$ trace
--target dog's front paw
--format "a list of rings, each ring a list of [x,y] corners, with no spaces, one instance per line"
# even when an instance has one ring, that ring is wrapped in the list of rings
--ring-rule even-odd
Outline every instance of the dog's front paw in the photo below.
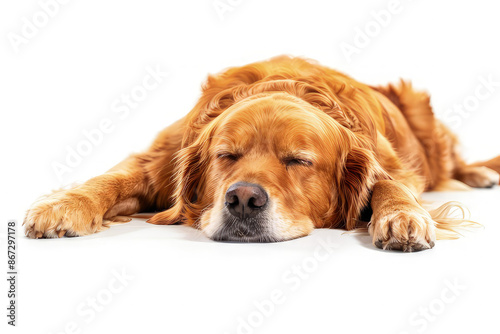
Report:
[[[31,238],[56,238],[66,236],[81,236],[94,233],[106,228],[103,224],[102,214],[99,215],[98,204],[89,197],[76,191],[61,191],[45,197],[34,203],[27,213],[23,224],[25,227],[25,235]]]
[[[419,251],[432,248],[434,246],[436,238],[435,233],[435,224],[428,212],[422,208],[417,206],[409,206],[399,210],[387,211],[372,217],[369,228],[369,232],[372,237],[373,244],[379,248],[386,250],[400,250],[406,252],[410,252]]]

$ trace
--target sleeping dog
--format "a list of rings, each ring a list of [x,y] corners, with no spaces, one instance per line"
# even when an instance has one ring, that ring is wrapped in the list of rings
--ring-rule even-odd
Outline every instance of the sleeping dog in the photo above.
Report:
[[[363,225],[363,217],[374,244],[379,248],[414,251],[432,248],[436,239],[448,237],[466,221],[447,217],[451,204],[429,212],[420,205],[419,196],[423,191],[456,187],[491,187],[499,182],[500,157],[482,163],[466,165],[456,150],[457,141],[451,132],[435,118],[426,93],[415,91],[408,82],[380,87],[367,86],[345,75],[309,60],[282,56],[270,60],[230,69],[207,79],[198,103],[185,117],[163,130],[148,150],[131,156],[107,172],[71,189],[58,191],[39,200],[28,211],[24,222],[26,235],[33,238],[89,235],[106,228],[110,223],[139,212],[158,212],[148,220],[154,224],[170,224],[180,222],[202,230],[209,238],[220,241],[267,242],[289,240],[307,235],[315,228],[342,228],[351,230]]]

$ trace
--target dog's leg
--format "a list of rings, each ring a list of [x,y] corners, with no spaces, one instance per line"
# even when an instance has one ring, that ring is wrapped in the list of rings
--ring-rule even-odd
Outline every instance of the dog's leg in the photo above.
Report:
[[[435,225],[430,215],[418,202],[417,198],[410,189],[400,182],[392,180],[385,180],[375,183],[372,194],[371,205],[373,212],[369,227],[369,232],[375,245],[380,248],[385,249],[401,250],[407,252],[418,251],[432,248],[436,239],[435,232]]]
[[[69,190],[62,190],[46,196],[34,203],[27,213],[24,222],[26,235],[31,238],[74,236],[81,236],[91,234],[107,228],[108,223],[112,221],[124,221],[123,215],[130,215],[146,209],[165,209],[170,205],[169,200],[173,190],[171,182],[171,177],[174,169],[173,156],[180,149],[184,126],[183,118],[162,131],[148,151],[138,155],[132,156],[105,173]]]
[[[489,188],[495,185],[499,184],[500,176],[500,156],[487,161],[475,163],[470,165],[463,165],[458,168],[455,172],[454,177],[459,180],[472,187],[485,188]]]
[[[27,213],[24,222],[26,235],[31,238],[73,236],[79,236],[91,234],[106,228],[105,221],[110,220],[120,214],[131,214],[139,211],[141,204],[138,197],[143,198],[147,187],[145,176],[136,157],[131,157],[114,169],[83,184],[68,190],[61,190],[45,197],[34,203]]]

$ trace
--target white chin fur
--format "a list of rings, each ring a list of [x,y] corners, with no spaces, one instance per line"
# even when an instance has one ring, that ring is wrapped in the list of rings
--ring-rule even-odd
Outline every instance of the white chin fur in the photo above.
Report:
[[[283,218],[278,212],[278,206],[276,201],[271,201],[264,218],[267,222],[265,236],[276,241],[280,241],[292,239],[306,235],[303,230],[303,227],[299,228],[295,227],[293,223]],[[203,233],[209,238],[213,238],[216,233],[224,226],[223,217],[223,213],[226,209],[221,202],[223,201],[217,201],[217,204],[209,211],[205,212],[203,217],[201,217],[201,224]],[[312,230],[313,223],[309,221],[309,229]],[[203,223],[208,220],[207,224]]]

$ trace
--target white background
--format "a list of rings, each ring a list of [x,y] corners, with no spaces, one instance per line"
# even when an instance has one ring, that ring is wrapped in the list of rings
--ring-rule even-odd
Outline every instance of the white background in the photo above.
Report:
[[[22,221],[25,210],[39,196],[61,186],[101,174],[131,153],[145,149],[163,127],[186,114],[198,99],[200,85],[208,73],[286,53],[315,59],[369,84],[382,84],[404,78],[412,79],[416,87],[429,90],[435,110],[460,137],[467,161],[490,158],[500,154],[500,87],[495,87],[487,98],[473,99],[482,77],[500,81],[499,7],[489,0],[463,1],[401,0],[398,13],[392,14],[387,24],[377,25],[372,13],[388,9],[390,1],[220,1],[232,7],[221,15],[213,8],[214,1],[119,1],[75,0],[61,6],[45,26],[16,49],[11,42],[13,34],[22,35],[23,26],[42,10],[38,1],[3,1],[0,7],[2,41],[0,45],[1,174],[0,213],[2,244],[5,249],[7,219]],[[308,237],[278,244],[227,244],[211,242],[197,231],[183,226],[153,226],[138,220],[89,237],[53,240],[28,240],[19,233],[18,327],[8,330],[17,333],[306,333],[489,333],[498,331],[499,297],[498,248],[500,192],[498,188],[464,193],[431,193],[423,197],[438,203],[458,199],[470,207],[474,218],[486,226],[457,241],[439,241],[433,250],[412,254],[379,251],[370,245],[369,237],[344,234],[340,231],[318,230]],[[68,151],[86,139],[83,132],[98,128],[101,120],[109,118],[114,127],[73,170],[59,179],[51,166],[65,161]],[[163,82],[123,119],[111,109],[114,101],[141,84],[148,67],[170,72]],[[342,51],[342,42],[353,45],[357,31],[371,27],[369,42],[348,60]],[[120,292],[112,293],[107,290],[114,270],[134,276]],[[96,296],[106,303],[91,321],[77,309]],[[264,313],[254,304],[269,298],[275,288],[283,293],[282,302]],[[336,250],[319,260],[314,255],[325,241],[334,245]],[[7,286],[2,278],[2,327],[6,327],[5,307]],[[457,114],[454,106],[463,104],[476,102],[465,115]],[[300,278],[289,269],[305,265],[309,276]],[[450,281],[462,286],[456,294],[446,289]],[[431,307],[427,319],[421,314]],[[70,330],[74,321],[79,330]]]

